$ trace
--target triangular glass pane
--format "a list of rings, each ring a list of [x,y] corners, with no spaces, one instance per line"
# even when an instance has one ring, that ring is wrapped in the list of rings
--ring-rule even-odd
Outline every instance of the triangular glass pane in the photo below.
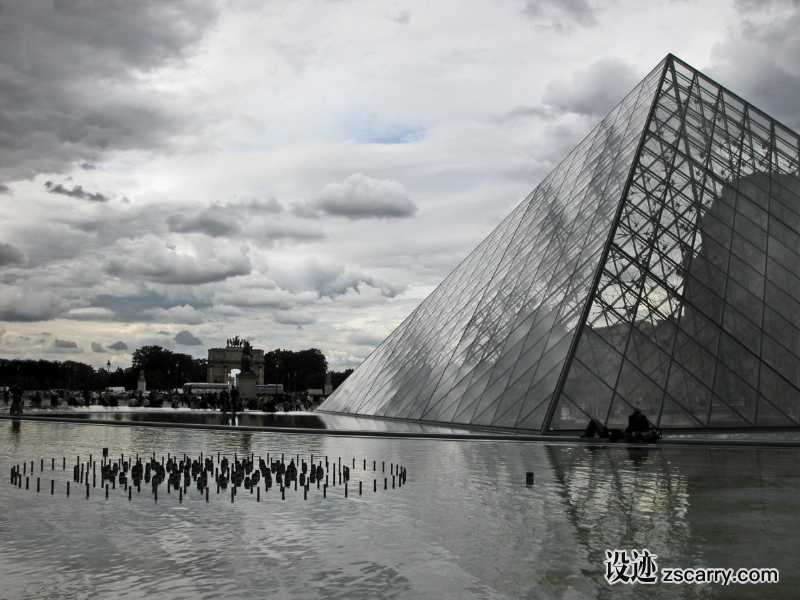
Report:
[[[575,400],[584,411],[601,421],[605,420],[605,412],[613,395],[613,389],[606,385],[579,360],[573,359],[562,391]]]
[[[625,429],[628,425],[628,418],[630,414],[632,414],[634,407],[618,395],[615,395],[608,414],[606,422],[606,427],[610,429]],[[648,417],[653,419],[653,415]]]
[[[751,387],[741,378],[730,369],[720,363],[717,366],[714,390],[715,396],[723,398],[726,404],[740,415],[746,419],[752,424],[755,422],[757,395],[756,390]]]
[[[551,397],[545,397],[540,403],[531,413],[516,425],[517,428],[525,430],[539,430],[542,426],[550,403]]]
[[[709,427],[714,428],[720,427],[724,428],[735,427],[752,427],[752,425],[740,415],[730,408],[719,398],[715,397],[712,403],[709,422]]]
[[[658,426],[663,429],[670,429],[693,428],[704,427],[705,423],[696,420],[675,401],[667,395],[664,401]]]
[[[681,408],[688,413],[703,427],[707,424],[709,410],[713,394],[711,390],[678,364],[674,362],[671,366],[667,388],[668,395],[674,399],[679,397]]]
[[[759,396],[756,424],[759,427],[797,427],[798,423],[794,421],[767,401],[764,397]]]
[[[550,426],[550,430],[574,430],[585,429],[591,418],[576,405],[567,395],[562,393],[556,405]]]
[[[793,420],[800,423],[800,391],[768,366],[762,363],[759,391],[761,396],[769,398],[771,402],[785,414]]]

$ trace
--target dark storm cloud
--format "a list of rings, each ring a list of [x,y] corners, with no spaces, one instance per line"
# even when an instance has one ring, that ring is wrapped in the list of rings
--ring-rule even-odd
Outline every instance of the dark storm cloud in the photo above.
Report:
[[[202,341],[187,330],[182,330],[174,336],[174,340],[177,344],[182,345],[187,345],[192,346],[197,345],[201,345],[204,343]]]
[[[56,337],[54,344],[56,348],[67,349],[74,349],[78,348],[77,342],[66,340],[61,340]]]
[[[570,80],[557,80],[549,83],[542,100],[546,104],[567,112],[597,117],[604,117],[620,102],[628,91],[634,88],[640,79],[633,67],[623,60],[607,58],[595,62],[583,69],[577,70]]]
[[[0,183],[0,194],[9,194],[11,193],[11,189],[7,185]]]
[[[301,216],[313,218],[322,214],[345,217],[352,220],[405,218],[413,216],[418,209],[410,197],[405,187],[397,182],[372,178],[359,172],[348,177],[341,183],[327,184],[311,202],[295,207],[295,213]]]
[[[96,170],[98,168],[94,165],[86,162],[83,162],[78,165],[82,170],[84,170],[88,171],[92,170]]]
[[[168,137],[186,128],[188,121],[177,109],[165,107],[159,94],[135,92],[124,83],[141,75],[185,58],[215,22],[218,14],[218,3],[201,0],[141,0],[134,2],[119,0],[27,0],[3,3],[0,13],[0,137],[0,179],[13,180],[30,177],[42,172],[58,172],[79,162],[96,163],[108,150],[162,147]]]
[[[25,265],[27,261],[25,254],[22,250],[13,245],[0,242],[0,268],[8,266]]]
[[[573,23],[585,26],[591,26],[597,23],[594,9],[587,0],[526,0],[522,11],[525,16],[536,20],[545,19],[555,24],[556,28],[562,29]]]
[[[72,190],[65,187],[61,184],[54,184],[48,180],[44,185],[50,193],[58,194],[90,201],[95,202],[107,202],[108,198],[104,195],[100,193],[93,193],[85,192],[81,185],[75,185]]]
[[[93,352],[100,353],[105,353],[106,349],[100,343],[96,342],[91,342],[91,349]]]
[[[114,295],[104,294],[91,299],[90,306],[96,308],[104,308],[113,312],[117,318],[123,321],[147,321],[152,319],[147,318],[148,313],[153,314],[160,310],[168,310],[175,307],[190,306],[196,309],[202,309],[210,306],[209,302],[201,300],[190,295],[183,295],[179,294],[173,297],[158,292],[142,286],[136,293],[125,295]],[[159,334],[169,335],[169,332],[158,331]]]
[[[709,75],[779,121],[796,130],[800,127],[800,79],[797,75],[797,57],[800,53],[800,12],[796,9],[790,14],[767,21],[745,21],[740,31],[730,32],[729,37],[714,49],[716,64],[707,70]]]
[[[107,346],[108,349],[119,351],[126,350],[128,349],[128,345],[122,341],[118,341],[114,343]]]

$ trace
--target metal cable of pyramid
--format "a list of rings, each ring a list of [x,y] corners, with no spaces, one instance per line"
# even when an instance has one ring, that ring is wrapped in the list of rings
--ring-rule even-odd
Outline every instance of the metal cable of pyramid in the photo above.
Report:
[[[798,135],[674,56],[668,55],[321,405],[320,411],[478,427],[547,432],[582,430],[592,418],[609,427],[623,427],[635,406],[661,429],[800,428],[800,139]]]

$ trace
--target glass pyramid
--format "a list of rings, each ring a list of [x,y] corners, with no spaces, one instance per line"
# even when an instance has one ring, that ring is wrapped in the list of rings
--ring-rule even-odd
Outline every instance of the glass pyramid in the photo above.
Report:
[[[416,310],[389,336],[321,407],[322,411],[487,427],[540,431],[584,429],[591,417],[611,427],[624,427],[633,406],[639,406],[652,422],[663,428],[799,427],[800,423],[800,189],[799,136],[670,54],[635,88]]]

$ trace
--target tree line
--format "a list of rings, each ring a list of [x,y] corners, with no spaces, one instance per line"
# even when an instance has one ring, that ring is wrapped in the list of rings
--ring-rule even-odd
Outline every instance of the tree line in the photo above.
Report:
[[[71,389],[78,390],[101,390],[107,387],[123,387],[128,390],[136,390],[140,371],[144,370],[148,389],[173,389],[189,382],[205,382],[207,377],[207,359],[195,359],[190,355],[173,352],[159,346],[154,345],[140,347],[132,353],[132,364],[129,368],[113,367],[96,369],[90,365],[73,360],[59,361],[24,359],[0,359],[0,385],[10,387],[16,384],[27,390]],[[306,350],[294,351],[279,349],[265,353],[265,383],[282,383],[286,392],[300,391],[323,388],[328,367],[327,359],[319,349],[313,348]],[[335,390],[354,370],[348,369],[342,372],[331,372],[331,379]]]

